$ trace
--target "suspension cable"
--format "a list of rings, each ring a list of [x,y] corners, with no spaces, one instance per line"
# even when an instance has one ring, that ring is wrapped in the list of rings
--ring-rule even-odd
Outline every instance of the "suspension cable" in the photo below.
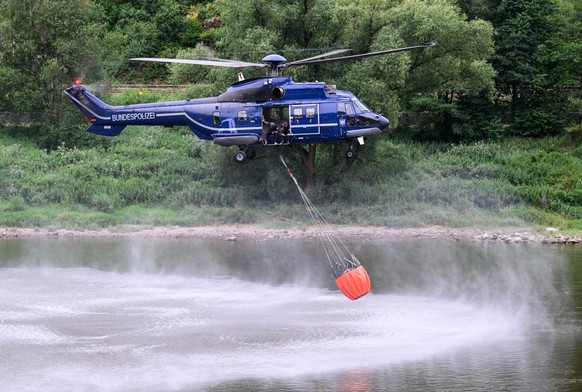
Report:
[[[310,216],[312,220],[319,229],[322,235],[320,238],[329,263],[334,272],[334,275],[339,275],[348,269],[356,267],[361,264],[358,260],[349,250],[340,238],[334,234],[331,227],[320,212],[311,201],[301,187],[290,169],[281,154],[279,154],[280,159],[296,186]]]

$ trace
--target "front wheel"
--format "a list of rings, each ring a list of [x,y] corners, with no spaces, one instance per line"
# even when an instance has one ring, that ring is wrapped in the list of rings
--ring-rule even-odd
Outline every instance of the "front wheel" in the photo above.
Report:
[[[247,155],[244,151],[240,150],[236,152],[234,156],[234,160],[238,163],[242,163],[247,160]]]
[[[356,150],[353,148],[348,148],[345,153],[345,155],[346,159],[351,160],[355,159],[357,155]]]

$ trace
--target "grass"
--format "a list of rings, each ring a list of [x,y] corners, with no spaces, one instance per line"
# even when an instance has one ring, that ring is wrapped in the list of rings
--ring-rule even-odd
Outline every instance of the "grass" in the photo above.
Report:
[[[260,150],[258,158],[242,166],[232,163],[232,151],[198,140],[186,129],[176,129],[128,127],[120,136],[104,144],[100,138],[95,147],[80,149],[63,145],[51,152],[39,149],[33,140],[0,136],[0,225],[12,227],[99,228],[131,224],[196,226],[203,225],[261,223],[274,226],[283,222],[309,224],[309,217],[293,184],[272,150]],[[318,146],[317,176],[318,186],[306,191],[330,223],[403,227],[415,227],[427,225],[461,226],[504,226],[525,225],[558,227],[569,233],[582,233],[582,147],[566,136],[534,140],[508,139],[497,142],[454,145],[397,142],[384,138],[377,138],[367,143],[352,166],[337,158],[343,152],[335,145]],[[286,157],[297,176],[301,176],[302,167],[297,157],[289,153]]]

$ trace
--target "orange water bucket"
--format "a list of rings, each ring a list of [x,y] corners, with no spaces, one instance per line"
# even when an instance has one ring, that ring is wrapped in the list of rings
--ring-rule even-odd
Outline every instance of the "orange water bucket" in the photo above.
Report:
[[[358,267],[350,269],[346,271],[336,279],[336,283],[341,292],[347,297],[352,300],[355,300],[367,294],[371,288],[371,284],[369,276],[363,265],[359,265]]]

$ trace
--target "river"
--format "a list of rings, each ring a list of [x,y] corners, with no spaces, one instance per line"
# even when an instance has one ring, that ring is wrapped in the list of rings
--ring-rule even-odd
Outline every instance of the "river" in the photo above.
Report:
[[[373,292],[353,302],[338,292],[325,256],[318,241],[283,240],[261,241],[228,241],[196,239],[80,239],[36,238],[0,240],[0,389],[5,392],[126,391],[428,391],[578,391],[582,386],[582,247],[552,245],[433,240],[356,241],[347,244],[369,272]]]

